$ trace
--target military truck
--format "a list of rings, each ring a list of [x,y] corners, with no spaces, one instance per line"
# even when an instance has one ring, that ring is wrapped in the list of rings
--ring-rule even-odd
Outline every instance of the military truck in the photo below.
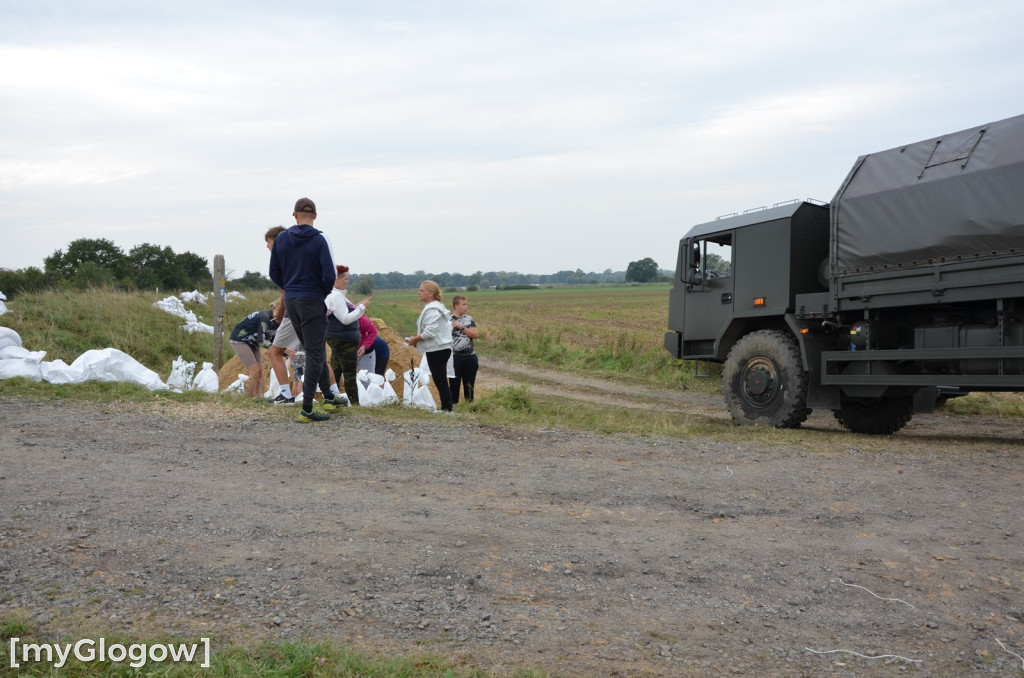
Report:
[[[1024,115],[859,157],[829,204],[805,199],[728,216],[694,226],[680,241],[674,284],[671,291],[665,347],[675,358],[695,361],[698,374],[709,375],[709,363],[721,363],[724,399],[735,423],[798,427],[813,409],[828,408],[850,432],[891,435],[949,391],[1024,391]]]

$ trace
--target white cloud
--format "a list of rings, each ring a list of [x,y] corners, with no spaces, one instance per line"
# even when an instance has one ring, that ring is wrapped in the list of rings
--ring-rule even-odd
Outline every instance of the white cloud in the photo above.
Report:
[[[203,254],[230,253],[229,269],[264,270],[263,230],[288,219],[294,198],[309,194],[322,208],[321,222],[356,271],[477,268],[549,272],[561,269],[623,269],[629,261],[649,256],[669,266],[679,237],[690,225],[729,212],[797,197],[829,198],[857,155],[1024,112],[1024,75],[1015,67],[1024,27],[1024,4],[1005,1],[816,2],[722,3],[580,1],[464,3],[300,2],[282,10],[277,3],[62,3],[41,1],[0,9],[0,63],[20,66],[0,70],[0,238],[28,228],[46,239],[5,239],[0,267],[41,266],[42,258],[79,237],[110,237],[124,249],[146,241]]]

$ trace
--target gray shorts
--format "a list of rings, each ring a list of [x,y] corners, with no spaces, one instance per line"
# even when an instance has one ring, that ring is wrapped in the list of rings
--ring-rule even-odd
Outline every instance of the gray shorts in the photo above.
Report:
[[[297,351],[302,348],[294,329],[292,322],[289,317],[285,317],[278,328],[273,341],[272,345],[280,348],[291,349]]]

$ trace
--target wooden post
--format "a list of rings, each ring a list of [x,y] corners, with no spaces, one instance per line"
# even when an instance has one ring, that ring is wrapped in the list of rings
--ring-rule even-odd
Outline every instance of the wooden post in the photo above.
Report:
[[[219,254],[214,256],[214,269],[213,273],[214,291],[214,368],[218,373],[223,364],[223,346],[224,325],[226,306],[226,284],[224,256]]]

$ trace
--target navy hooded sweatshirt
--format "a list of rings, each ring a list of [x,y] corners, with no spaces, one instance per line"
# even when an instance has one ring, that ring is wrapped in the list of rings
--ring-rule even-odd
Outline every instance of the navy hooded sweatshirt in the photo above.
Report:
[[[322,300],[332,291],[336,277],[336,270],[329,243],[320,231],[310,225],[295,225],[287,229],[276,238],[271,252],[269,273],[272,281],[284,290],[285,299],[317,299]]]

